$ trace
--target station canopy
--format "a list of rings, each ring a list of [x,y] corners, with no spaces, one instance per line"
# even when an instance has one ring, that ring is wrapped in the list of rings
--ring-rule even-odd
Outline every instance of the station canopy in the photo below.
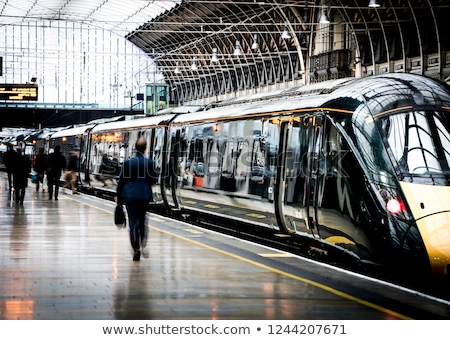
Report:
[[[157,0],[0,0],[0,25],[13,25],[35,21],[54,20],[69,21],[92,25],[115,33],[133,43],[155,61],[155,67],[169,85],[172,102],[198,104],[201,99],[225,100],[227,96],[280,86],[297,86],[353,76],[360,77],[390,72],[411,72],[425,75],[450,83],[450,36],[448,28],[450,13],[450,0],[177,0],[173,1]]]
[[[170,1],[162,0],[0,0],[0,25],[16,24],[19,22],[31,22],[45,20],[53,20],[70,21],[93,25],[115,33],[121,36],[125,36],[143,24],[148,22],[162,13],[169,11],[179,4],[181,0]]]

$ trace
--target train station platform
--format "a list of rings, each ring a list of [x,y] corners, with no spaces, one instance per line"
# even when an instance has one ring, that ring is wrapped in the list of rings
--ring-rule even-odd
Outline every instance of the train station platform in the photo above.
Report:
[[[127,229],[118,229],[113,222],[114,203],[84,194],[74,195],[68,190],[61,189],[58,201],[49,200],[46,192],[37,192],[30,181],[23,205],[17,205],[11,198],[5,174],[0,172],[0,320],[375,320],[412,319],[443,320],[450,318],[450,303],[445,301],[286,253],[153,214],[148,215],[149,241],[149,257],[133,262]]]

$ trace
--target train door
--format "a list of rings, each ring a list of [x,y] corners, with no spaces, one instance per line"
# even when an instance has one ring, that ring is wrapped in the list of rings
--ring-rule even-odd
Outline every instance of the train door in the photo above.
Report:
[[[171,185],[173,178],[171,170],[173,166],[172,153],[167,153],[163,151],[167,149],[170,142],[167,137],[169,132],[167,127],[161,126],[162,127],[157,127],[152,130],[152,134],[151,141],[152,145],[150,150],[151,156],[155,162],[156,171],[158,175],[157,184],[153,187],[154,201],[158,203],[164,202],[167,209],[174,205],[172,192]]]
[[[372,246],[373,239],[382,238],[373,219],[370,215],[370,211],[377,211],[363,168],[364,164],[356,158],[358,150],[353,148],[353,143],[346,131],[342,122],[337,122],[328,116],[323,122],[322,133],[322,141],[319,152],[315,190],[315,214],[314,221],[320,233],[320,237],[329,243],[337,245],[350,251],[363,258],[373,259]],[[364,140],[360,138],[358,147],[367,148]]]
[[[181,180],[180,171],[180,166],[181,142],[181,130],[177,129],[174,135],[171,136],[170,153],[170,157],[168,177],[170,185],[171,194],[173,207],[177,210],[181,209],[180,208],[181,202],[179,198],[180,178]]]
[[[282,122],[280,136],[280,149],[277,173],[277,183],[275,187],[276,207],[279,225],[288,233],[304,232],[318,237],[317,212],[317,198],[320,194],[319,184],[321,174],[319,169],[323,130],[322,125],[322,114],[306,117],[296,117],[288,121]]]
[[[307,127],[307,137],[308,149],[307,154],[302,157],[306,158],[305,171],[305,180],[306,178],[304,197],[304,202],[306,210],[306,224],[308,229],[312,231],[313,234],[318,235],[318,218],[317,214],[318,210],[317,202],[320,195],[320,184],[323,179],[323,174],[321,170],[322,149],[323,133],[323,115],[317,115],[312,117],[307,118],[304,123]]]
[[[80,154],[78,160],[79,164],[78,165],[79,172],[78,177],[79,184],[83,185],[84,184],[90,185],[90,180],[88,164],[87,159],[88,161],[88,153],[89,137],[89,133],[85,133],[81,136],[80,141],[80,146],[79,144]]]

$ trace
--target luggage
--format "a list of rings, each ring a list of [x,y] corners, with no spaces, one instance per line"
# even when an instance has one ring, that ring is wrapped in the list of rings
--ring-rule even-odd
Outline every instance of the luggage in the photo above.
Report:
[[[123,206],[118,204],[115,208],[114,218],[114,222],[118,228],[125,228],[126,224],[126,220],[124,211]]]

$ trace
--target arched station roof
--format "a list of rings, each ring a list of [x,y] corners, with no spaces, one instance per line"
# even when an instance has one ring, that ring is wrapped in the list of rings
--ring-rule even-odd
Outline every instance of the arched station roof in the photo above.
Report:
[[[164,0],[0,0],[0,25],[16,24],[19,22],[24,22],[48,20],[53,20],[70,21],[92,25],[114,32],[119,35],[124,36],[137,28],[143,24],[153,19],[163,13],[172,9],[178,4],[182,2],[181,0],[168,1]]]
[[[350,76],[364,76],[389,72],[410,72],[423,74],[445,81],[450,75],[450,36],[447,21],[450,16],[450,4],[448,0],[334,0],[296,1],[290,0],[256,1],[217,0],[199,1],[184,1],[169,11],[163,13],[126,36],[131,41],[157,60],[159,66],[175,95],[182,96],[185,101],[222,96],[228,93],[245,92],[285,83],[296,85]],[[239,56],[235,56],[236,42],[242,52]],[[323,16],[329,18],[329,23],[321,23]],[[218,57],[216,62],[211,61],[213,54]],[[195,60],[196,69],[190,68]],[[286,30],[288,37],[283,36]]]
[[[113,30],[138,46],[155,60],[160,71],[171,86],[171,96],[176,101],[190,102],[204,98],[212,98],[242,91],[255,91],[280,84],[298,85],[349,76],[363,76],[388,72],[410,72],[424,74],[445,81],[450,77],[450,33],[447,22],[450,15],[450,4],[448,0],[272,0],[185,0],[181,1],[145,0],[0,0],[0,24],[6,25],[11,22],[43,19],[77,21]],[[320,22],[324,15],[329,19],[329,23]],[[235,55],[236,47],[240,48],[240,55]],[[211,61],[213,54],[218,58],[216,62]],[[194,61],[197,68],[191,68]]]

